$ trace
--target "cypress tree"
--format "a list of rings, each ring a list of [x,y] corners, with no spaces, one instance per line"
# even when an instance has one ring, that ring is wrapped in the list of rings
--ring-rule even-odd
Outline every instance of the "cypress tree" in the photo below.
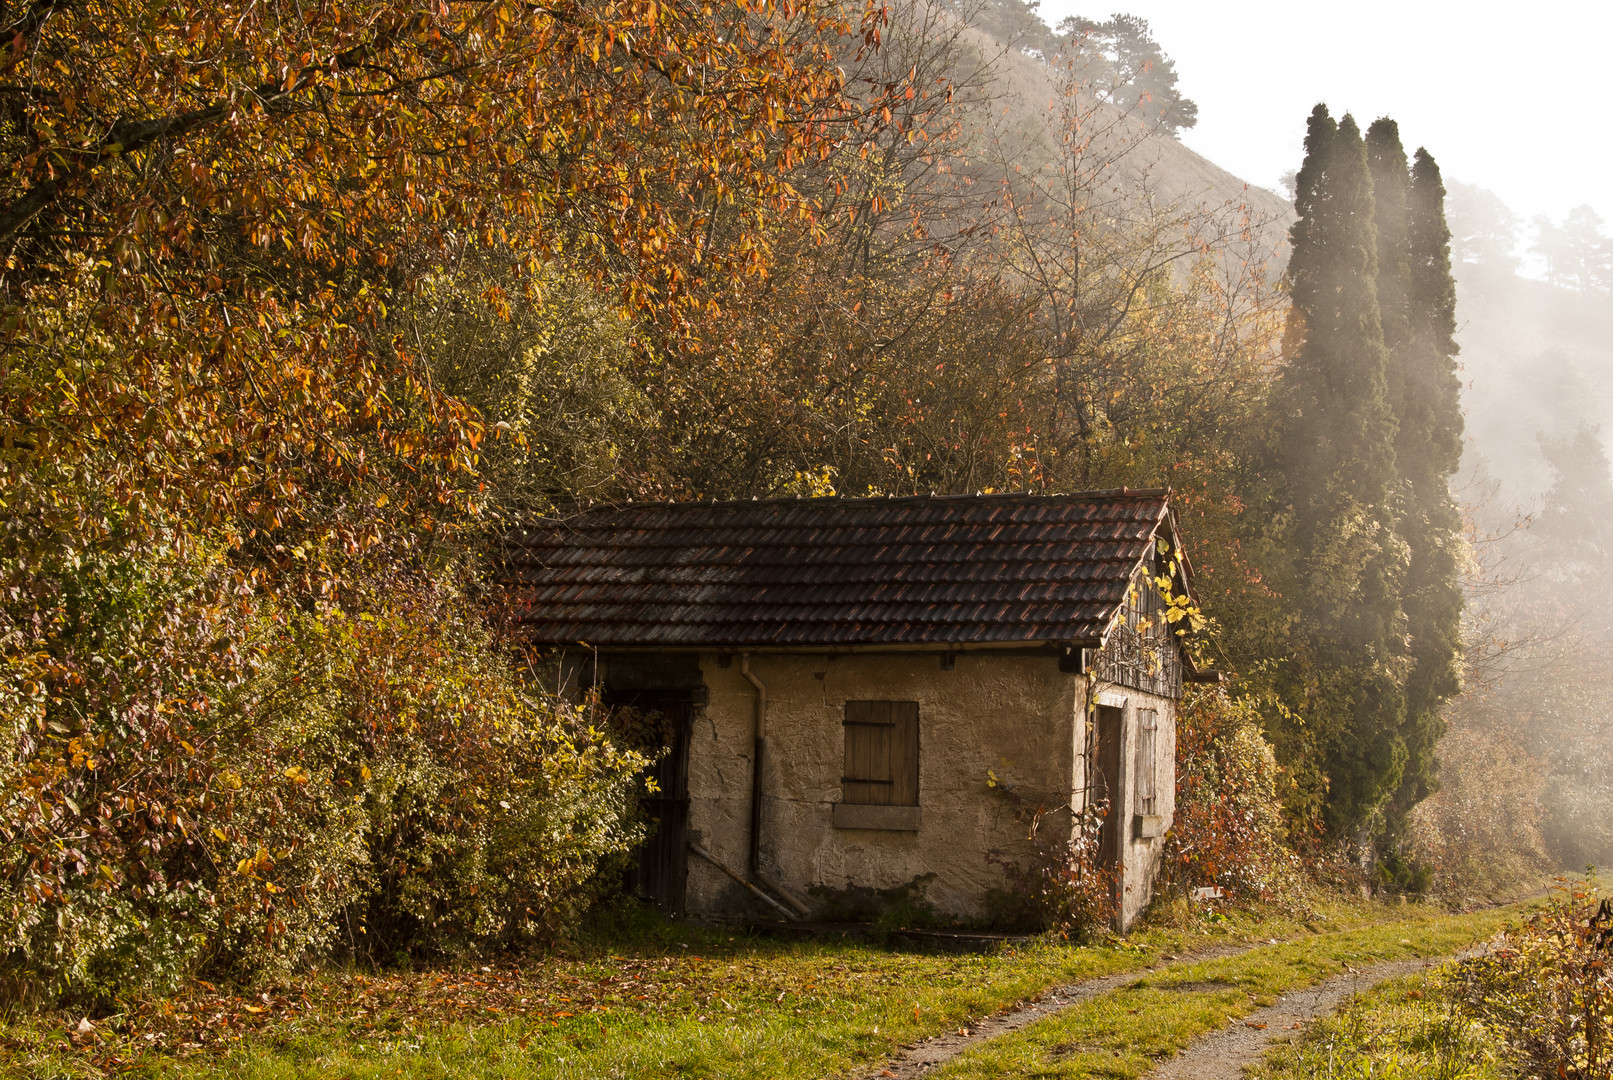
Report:
[[[1396,486],[1395,423],[1387,385],[1387,356],[1377,297],[1378,249],[1372,182],[1361,132],[1349,114],[1336,124],[1320,104],[1309,117],[1304,164],[1297,177],[1295,221],[1287,279],[1291,303],[1285,346],[1287,363],[1276,391],[1277,412],[1273,467],[1290,563],[1285,586],[1295,613],[1289,696],[1320,750],[1328,785],[1323,815],[1332,833],[1366,840],[1363,830],[1400,784],[1408,750],[1403,738],[1404,621],[1398,604],[1406,552],[1396,533],[1391,497]]]
[[[1411,334],[1409,249],[1407,235],[1408,163],[1396,122],[1382,117],[1369,126],[1365,139],[1369,170],[1373,181],[1374,224],[1377,234],[1378,265],[1375,284],[1387,357],[1386,390],[1392,413],[1401,421],[1400,409],[1404,399],[1405,354]]]
[[[1460,690],[1462,596],[1458,582],[1461,518],[1448,483],[1460,464],[1463,426],[1455,361],[1455,284],[1451,269],[1450,233],[1444,214],[1445,191],[1437,163],[1420,147],[1412,167],[1406,213],[1406,240],[1409,270],[1407,301],[1409,337],[1399,365],[1403,372],[1396,454],[1404,494],[1401,530],[1410,555],[1403,599],[1412,664],[1406,680],[1407,718],[1404,735],[1409,755],[1403,782],[1391,808],[1391,824],[1435,789],[1435,747],[1444,729],[1440,714],[1443,704]]]
[[[1459,465],[1462,427],[1454,362],[1455,292],[1449,253],[1450,235],[1443,213],[1444,191],[1437,166],[1425,150],[1418,150],[1415,167],[1409,166],[1395,122],[1383,117],[1370,126],[1365,140],[1373,183],[1379,260],[1376,285],[1388,362],[1386,384],[1396,423],[1395,456],[1398,481],[1393,500],[1399,535],[1406,545],[1407,563],[1401,599],[1408,655],[1404,678],[1405,716],[1400,735],[1408,754],[1400,785],[1385,809],[1386,833],[1380,846],[1396,871],[1405,872],[1398,855],[1407,811],[1435,789],[1435,746],[1444,729],[1439,711],[1459,689],[1461,595],[1457,583],[1460,516],[1449,489],[1449,477]]]

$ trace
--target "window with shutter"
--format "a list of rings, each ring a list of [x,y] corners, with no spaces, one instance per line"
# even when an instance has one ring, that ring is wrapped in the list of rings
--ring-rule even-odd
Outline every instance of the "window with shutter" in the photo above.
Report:
[[[918,806],[918,704],[913,701],[846,701],[844,721],[845,758],[842,778],[843,802],[847,804],[900,806]]]
[[[1138,710],[1138,724],[1135,765],[1136,801],[1135,813],[1142,815],[1153,815],[1156,811],[1156,747],[1157,711],[1150,709]]]

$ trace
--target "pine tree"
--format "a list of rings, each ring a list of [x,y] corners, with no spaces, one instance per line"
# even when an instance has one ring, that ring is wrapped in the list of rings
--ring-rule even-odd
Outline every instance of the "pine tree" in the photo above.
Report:
[[[1332,834],[1366,839],[1362,831],[1401,782],[1407,751],[1403,737],[1404,622],[1398,600],[1406,553],[1395,528],[1391,497],[1396,485],[1395,422],[1388,394],[1386,353],[1377,298],[1378,249],[1372,182],[1361,132],[1348,114],[1336,124],[1320,104],[1309,119],[1304,163],[1298,175],[1288,284],[1292,301],[1285,350],[1288,362],[1278,385],[1273,470],[1291,562],[1284,584],[1295,614],[1288,697],[1318,744],[1328,784],[1324,815]]]

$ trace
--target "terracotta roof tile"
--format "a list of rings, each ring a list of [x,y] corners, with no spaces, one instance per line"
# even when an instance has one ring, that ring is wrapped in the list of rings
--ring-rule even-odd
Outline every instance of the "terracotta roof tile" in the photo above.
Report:
[[[1123,598],[1131,575],[1161,527],[1171,530],[1167,492],[1121,490],[1055,496],[1009,495],[883,499],[812,499],[714,503],[629,504],[534,522],[507,536],[503,579],[527,636],[538,644],[585,643],[602,647],[728,648],[1095,643]]]

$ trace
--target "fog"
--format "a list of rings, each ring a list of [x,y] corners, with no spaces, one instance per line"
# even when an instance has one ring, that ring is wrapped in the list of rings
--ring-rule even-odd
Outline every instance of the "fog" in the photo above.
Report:
[[[1382,114],[1396,117],[1411,146],[1424,142],[1437,151],[1445,173],[1494,191],[1527,219],[1544,212],[1558,219],[1582,202],[1613,215],[1613,146],[1595,134],[1590,105],[1602,97],[1600,48],[1613,33],[1613,7],[1585,2],[1536,4],[1523,12],[1420,1],[1365,0],[1348,8],[1251,0],[1235,5],[1153,0],[1127,9],[1146,18],[1180,73],[1183,92],[1199,104],[1200,123],[1183,137],[1187,145],[1253,183],[1273,188],[1300,158],[1306,113],[1318,101],[1328,101],[1337,112],[1352,111],[1364,124]],[[1082,5],[1076,0],[1043,0],[1037,12],[1052,26],[1069,15],[1106,16],[1115,6]]]
[[[1613,617],[1613,541],[1604,540],[1613,511],[1607,452],[1613,437],[1613,240],[1597,209],[1613,214],[1613,146],[1585,128],[1598,65],[1591,50],[1613,31],[1613,9],[1584,3],[1532,8],[1530,22],[1559,32],[1533,33],[1441,5],[1369,2],[1342,20],[1334,9],[1254,2],[1235,8],[1162,0],[1139,10],[1196,110],[1158,161],[1154,179],[1223,196],[1242,182],[1277,193],[1302,159],[1305,118],[1318,100],[1365,123],[1383,114],[1395,117],[1408,148],[1425,145],[1440,163],[1448,185],[1466,438],[1462,471],[1453,483],[1469,521],[1467,690],[1447,708],[1449,731],[1441,750],[1443,788],[1419,810],[1424,857],[1489,861],[1476,878],[1613,860]],[[1056,38],[1037,34],[1069,17],[1107,18],[1110,9],[1084,9],[1072,0],[991,0],[977,9],[1036,57]],[[1278,249],[1292,209],[1256,191],[1247,196],[1270,208],[1270,236]],[[998,71],[1026,83],[1013,49]]]

